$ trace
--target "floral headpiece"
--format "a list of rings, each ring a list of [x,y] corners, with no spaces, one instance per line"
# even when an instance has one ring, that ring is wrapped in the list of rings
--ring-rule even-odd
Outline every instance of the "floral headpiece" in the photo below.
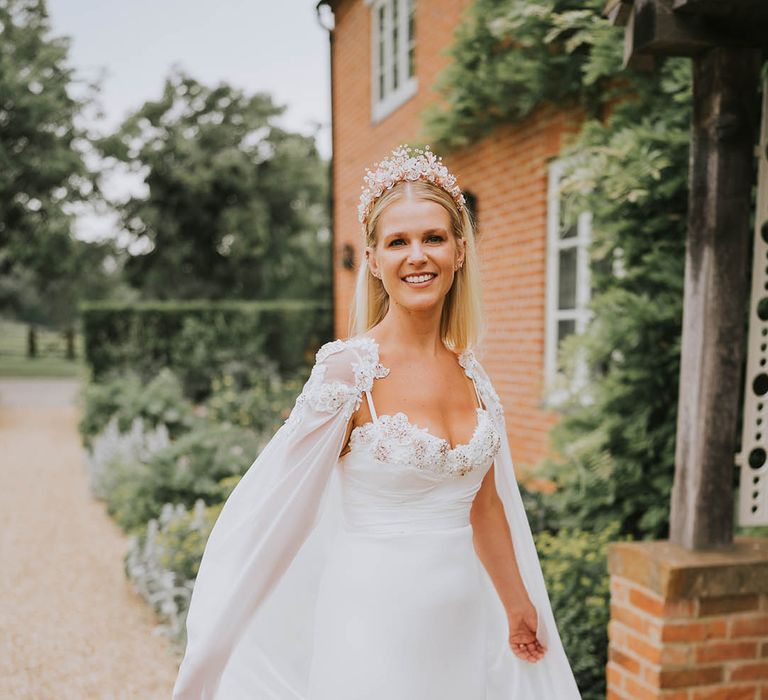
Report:
[[[360,224],[365,225],[374,203],[383,193],[401,181],[411,181],[422,180],[430,182],[440,187],[450,194],[456,203],[458,210],[462,211],[465,204],[465,199],[455,178],[442,163],[442,159],[429,150],[429,145],[422,149],[412,149],[406,145],[399,145],[389,158],[374,164],[375,171],[368,169],[364,177],[367,187],[363,185],[358,210]]]

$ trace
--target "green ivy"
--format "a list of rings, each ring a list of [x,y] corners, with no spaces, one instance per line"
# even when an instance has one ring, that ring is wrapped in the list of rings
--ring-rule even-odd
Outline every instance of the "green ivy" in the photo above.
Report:
[[[590,371],[591,381],[564,406],[563,417],[550,434],[557,456],[543,461],[538,474],[557,483],[549,505],[557,513],[555,527],[585,527],[598,531],[616,521],[622,533],[638,538],[660,539],[668,537],[670,495],[673,477],[679,376],[687,206],[690,108],[690,66],[686,60],[668,60],[657,73],[634,81],[638,99],[617,104],[608,121],[588,120],[576,142],[563,154],[571,159],[563,187],[581,206],[593,212],[592,258],[593,320],[583,335],[568,337],[561,347],[561,362],[572,377],[576,372],[577,358],[584,358]]]
[[[468,9],[455,34],[455,40],[449,52],[452,61],[439,77],[436,88],[442,100],[426,109],[423,116],[430,141],[442,148],[462,147],[470,144],[501,124],[523,120],[542,104],[548,103],[561,108],[567,105],[579,105],[589,114],[598,114],[602,106],[613,102],[632,87],[627,73],[622,73],[622,32],[600,16],[605,0],[477,0]]]

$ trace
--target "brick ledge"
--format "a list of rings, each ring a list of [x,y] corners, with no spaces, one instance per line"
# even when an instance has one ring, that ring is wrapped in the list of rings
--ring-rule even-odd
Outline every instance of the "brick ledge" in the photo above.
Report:
[[[705,550],[692,551],[665,540],[626,542],[615,542],[608,545],[608,568],[611,575],[625,578],[655,592],[665,599],[743,595],[768,593],[768,538],[746,537],[735,537],[732,545]]]

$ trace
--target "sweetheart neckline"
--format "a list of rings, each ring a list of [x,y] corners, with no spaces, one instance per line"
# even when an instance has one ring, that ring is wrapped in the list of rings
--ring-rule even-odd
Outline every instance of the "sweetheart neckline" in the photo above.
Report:
[[[428,436],[447,445],[449,454],[461,448],[465,448],[472,444],[480,427],[480,418],[476,413],[480,412],[488,415],[488,409],[483,406],[475,406],[476,414],[475,427],[467,443],[459,443],[452,447],[449,440],[435,435],[426,428],[410,421],[409,416],[403,411],[398,411],[393,414],[378,414],[379,419],[383,417],[390,418],[400,415],[404,417],[407,424],[412,427],[423,432]],[[460,352],[451,351],[460,367],[464,370],[464,374],[471,379],[477,391],[476,380],[470,368],[472,356],[471,348],[466,348]],[[375,361],[377,366],[388,374],[391,369],[380,363],[380,345],[378,340],[372,336],[364,333],[357,337],[368,341],[375,347]],[[350,436],[361,428],[374,424],[376,420],[371,420],[357,426],[350,432]]]
[[[476,438],[481,426],[481,421],[480,414],[485,414],[487,417],[488,411],[485,407],[475,407],[476,415],[475,427],[468,441],[464,443],[459,443],[452,447],[449,440],[438,436],[434,434],[427,428],[411,422],[407,414],[401,410],[393,414],[379,414],[377,421],[371,420],[354,427],[350,433],[350,442],[351,436],[364,427],[375,426],[378,421],[383,418],[395,419],[398,415],[403,417],[408,426],[420,431],[430,438],[447,445],[449,454],[470,446]]]

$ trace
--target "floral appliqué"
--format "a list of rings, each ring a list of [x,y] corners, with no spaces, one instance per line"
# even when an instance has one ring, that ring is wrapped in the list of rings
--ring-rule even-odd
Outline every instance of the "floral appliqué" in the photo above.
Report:
[[[479,392],[490,412],[498,424],[502,422],[503,416],[503,406],[499,397],[490,379],[482,366],[476,357],[472,349],[467,349],[459,355],[458,362],[464,368],[466,376],[474,379]]]
[[[294,428],[302,419],[308,407],[314,411],[332,414],[342,410],[348,420],[360,404],[364,392],[371,389],[374,379],[386,376],[390,370],[378,363],[378,347],[373,339],[365,336],[359,336],[346,340],[337,339],[324,344],[316,353],[316,360],[310,375],[284,425]],[[351,348],[356,359],[351,362],[352,377],[350,382],[326,379],[328,366],[325,360],[332,355],[341,352],[346,348]]]
[[[492,460],[500,448],[501,439],[487,410],[478,407],[476,428],[469,442],[451,447],[449,442],[432,434],[425,428],[411,423],[405,413],[400,412],[390,415],[378,415],[378,422],[368,422],[353,429],[350,438],[350,448],[355,449],[364,449],[379,461],[406,465],[425,471],[441,475],[461,476],[486,465]]]

